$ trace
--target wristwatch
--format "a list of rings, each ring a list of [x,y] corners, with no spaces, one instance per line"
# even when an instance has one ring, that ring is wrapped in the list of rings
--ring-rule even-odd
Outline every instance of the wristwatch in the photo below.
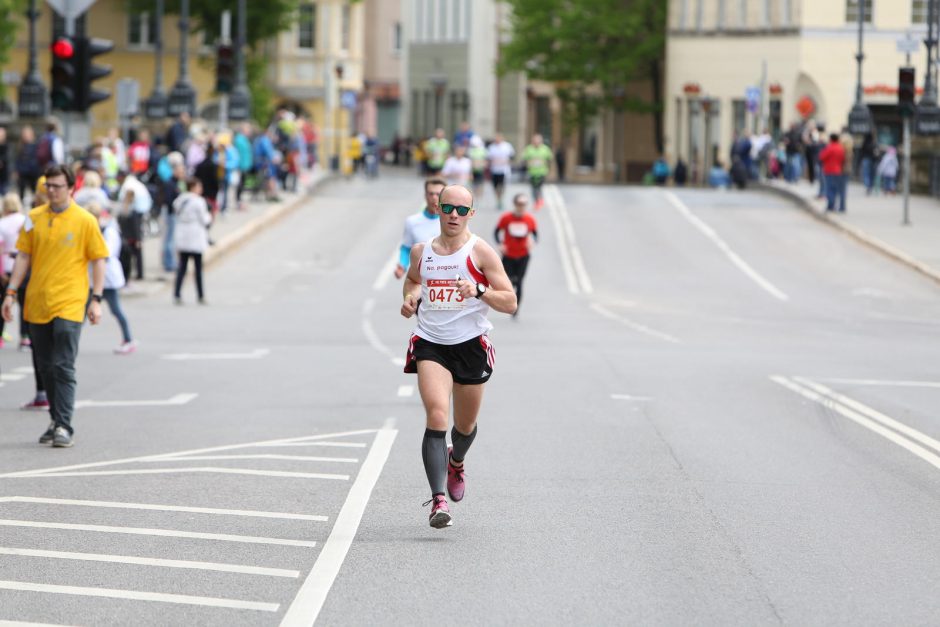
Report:
[[[102,301],[102,295],[96,294],[92,294],[91,298],[96,302],[99,303],[103,302]]]
[[[481,283],[477,283],[476,286],[476,295],[475,297],[479,299],[480,298],[486,293],[487,287]]]

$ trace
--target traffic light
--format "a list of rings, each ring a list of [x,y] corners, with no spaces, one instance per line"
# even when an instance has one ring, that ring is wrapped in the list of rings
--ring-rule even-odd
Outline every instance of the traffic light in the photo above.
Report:
[[[216,80],[216,92],[226,94],[231,93],[234,82],[234,49],[232,45],[226,44],[218,44],[217,49]]]
[[[97,56],[111,51],[114,47],[114,42],[108,40],[93,38],[81,38],[76,41],[78,59],[77,102],[75,110],[83,113],[96,103],[109,99],[111,95],[109,91],[94,89],[93,81],[109,76],[113,70],[110,65],[95,65],[94,60]]]
[[[51,46],[52,56],[52,64],[51,71],[52,77],[51,100],[52,108],[63,111],[74,111],[77,104],[79,82],[77,69],[79,57],[75,42],[67,37],[58,37]]]
[[[899,70],[898,95],[898,105],[901,115],[905,116],[909,116],[913,114],[915,110],[915,68],[911,67],[901,67]]]

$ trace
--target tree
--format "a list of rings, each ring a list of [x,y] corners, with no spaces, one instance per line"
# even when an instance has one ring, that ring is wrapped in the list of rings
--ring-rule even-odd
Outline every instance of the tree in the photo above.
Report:
[[[662,70],[665,47],[665,29],[668,3],[663,0],[505,0],[512,10],[510,17],[510,41],[502,46],[498,73],[522,72],[529,78],[553,83],[563,104],[566,122],[579,125],[601,112],[607,110],[647,113],[654,116],[654,138],[658,151],[663,151],[662,113],[663,109]],[[652,97],[638,95],[635,85],[649,81]]]
[[[9,61],[9,53],[15,43],[17,33],[23,26],[25,22],[20,18],[25,10],[27,4],[26,0],[0,0],[0,67],[6,67]],[[5,96],[5,85],[0,81],[0,97]]]

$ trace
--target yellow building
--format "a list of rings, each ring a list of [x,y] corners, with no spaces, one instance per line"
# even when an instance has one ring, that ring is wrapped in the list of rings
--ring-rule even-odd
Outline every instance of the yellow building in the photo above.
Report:
[[[726,163],[734,131],[745,129],[753,133],[766,123],[774,133],[809,118],[826,125],[827,131],[841,130],[855,101],[858,34],[858,0],[670,0],[666,61],[666,112],[664,123],[667,150],[673,160],[680,155],[700,176],[706,164],[716,158]],[[900,119],[896,108],[898,68],[905,64],[905,55],[898,50],[898,42],[910,35],[919,41],[926,37],[926,0],[863,0],[865,7],[863,85],[866,103],[872,110],[880,143],[896,145],[900,139]],[[918,85],[922,85],[927,58],[924,46],[910,58],[917,71]],[[749,108],[747,93],[749,87],[758,98]]]
[[[262,50],[269,67],[268,81],[275,94],[275,105],[287,107],[310,116],[320,129],[321,155],[325,161],[336,149],[331,147],[335,139],[349,134],[350,112],[340,107],[340,91],[361,92],[363,77],[363,6],[346,0],[304,1],[291,28],[266,43]],[[112,74],[94,82],[94,88],[110,90],[111,98],[92,107],[86,118],[72,120],[72,144],[82,144],[118,125],[117,86],[121,79],[135,79],[138,83],[141,102],[151,94],[156,74],[154,48],[156,21],[152,14],[129,14],[125,0],[98,0],[76,24],[76,34],[110,40],[115,44],[112,52],[96,57],[97,64],[112,66]],[[218,111],[215,92],[215,53],[213,45],[199,34],[190,36],[188,44],[190,81],[196,93],[197,113]],[[49,88],[53,34],[64,33],[64,22],[44,3],[37,2],[40,17],[37,23],[38,68],[43,81]],[[163,49],[162,64],[164,93],[168,94],[179,76],[180,36],[178,15],[166,15],[161,23]],[[21,15],[18,37],[5,71],[25,76],[28,68],[28,22]],[[10,103],[17,103],[17,84],[8,85],[6,97]],[[237,18],[232,14],[233,35]]]

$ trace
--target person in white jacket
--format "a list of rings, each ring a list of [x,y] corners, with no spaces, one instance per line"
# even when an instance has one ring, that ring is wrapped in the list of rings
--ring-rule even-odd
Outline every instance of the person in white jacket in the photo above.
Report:
[[[109,251],[109,256],[106,261],[104,288],[102,295],[103,300],[107,303],[110,310],[120,325],[122,336],[122,342],[113,352],[119,355],[127,355],[136,351],[137,346],[132,337],[128,322],[120,304],[119,290],[125,286],[125,276],[120,262],[121,242],[121,236],[114,219],[103,208],[97,200],[87,202],[86,210],[97,218],[103,236]]]
[[[198,178],[192,177],[187,180],[187,191],[179,195],[172,205],[176,216],[175,239],[175,246],[178,253],[178,265],[175,284],[174,299],[175,304],[182,304],[181,293],[182,283],[187,271],[188,262],[191,257],[194,262],[196,287],[199,304],[205,304],[202,274],[202,262],[203,254],[209,245],[208,228],[212,221],[212,217],[205,199],[202,195],[202,185]]]
[[[881,188],[884,193],[889,194],[896,194],[896,183],[899,170],[899,163],[895,147],[888,147],[886,152],[879,163],[876,172],[881,181]]]

